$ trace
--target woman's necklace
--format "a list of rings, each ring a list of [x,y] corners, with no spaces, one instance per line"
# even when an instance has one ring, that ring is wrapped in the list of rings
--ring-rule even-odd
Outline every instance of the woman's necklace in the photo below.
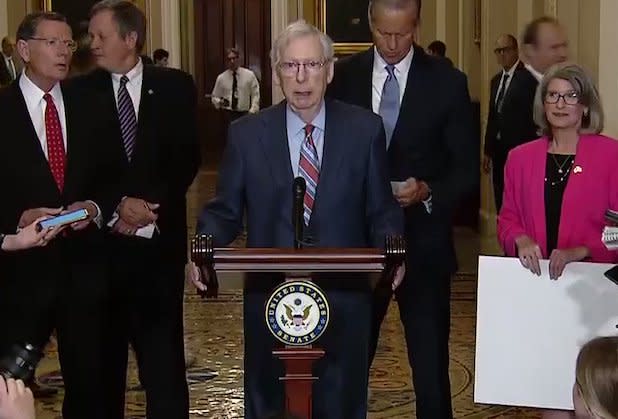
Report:
[[[551,186],[555,186],[564,182],[572,168],[574,163],[575,157],[574,155],[568,155],[562,163],[563,164],[559,164],[554,154],[550,153],[554,162],[558,168],[558,173],[561,175],[559,179],[553,181],[545,177],[545,183],[549,182]],[[564,166],[570,162],[567,170],[563,170]]]

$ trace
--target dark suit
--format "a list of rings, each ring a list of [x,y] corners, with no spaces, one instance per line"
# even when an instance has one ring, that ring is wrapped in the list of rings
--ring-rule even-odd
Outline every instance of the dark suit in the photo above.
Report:
[[[307,233],[318,247],[383,247],[385,235],[402,231],[402,216],[391,195],[387,177],[384,132],[380,119],[365,110],[336,101],[326,101],[323,159],[316,198]],[[244,210],[247,209],[247,247],[293,247],[294,235],[292,220],[292,192],[293,176],[286,130],[286,102],[233,122],[220,173],[216,198],[207,205],[200,216],[198,226],[199,232],[213,234],[216,245],[228,245],[241,231]],[[314,387],[314,418],[365,419],[367,410],[367,386],[368,344],[371,294],[365,281],[346,282],[343,287],[328,281],[319,282],[327,294],[333,317],[318,344],[326,349],[326,357],[317,363],[316,372],[320,378]],[[276,280],[246,285],[244,298],[245,364],[245,417],[251,419],[260,418],[283,409],[283,385],[277,378],[283,375],[282,365],[272,357],[271,351],[277,344],[266,328],[264,320],[264,305]]]
[[[449,358],[448,347],[450,320],[450,276],[457,268],[452,236],[452,223],[453,213],[462,196],[478,186],[479,160],[476,150],[470,101],[465,76],[442,60],[436,60],[426,54],[421,47],[415,47],[398,119],[388,151],[389,166],[391,180],[405,180],[410,177],[427,182],[432,192],[432,210],[429,214],[422,202],[405,209],[406,237],[408,247],[406,277],[396,293],[405,332],[417,403],[418,418],[436,419],[452,417],[448,371]],[[340,61],[335,67],[335,76],[328,92],[332,97],[372,109],[372,79],[374,52],[373,48]],[[375,296],[371,356],[375,354],[380,326],[392,295],[390,289],[377,288]]]
[[[4,320],[0,337],[0,351],[4,351],[9,344],[29,342],[41,347],[45,345],[53,329],[57,331],[60,361],[65,385],[64,418],[109,418],[105,410],[110,401],[105,397],[106,385],[107,357],[105,327],[108,316],[109,274],[103,239],[104,232],[91,223],[84,231],[67,230],[67,234],[57,237],[45,247],[19,252],[4,254],[1,262],[2,272],[0,278],[0,315]],[[61,193],[53,178],[28,112],[19,84],[15,81],[0,92],[0,123],[10,128],[10,135],[0,136],[0,176],[4,198],[0,210],[0,231],[15,231],[22,213],[28,209],[43,207],[57,208],[77,201],[92,200],[98,204],[104,217],[110,217],[117,198],[113,189],[119,173],[120,157],[107,142],[104,125],[92,111],[97,105],[81,97],[79,92],[66,85],[62,87],[67,129],[67,159],[64,188]]]
[[[0,53],[0,87],[5,86],[11,83],[12,79],[10,71],[6,64],[6,62],[3,54]],[[17,70],[17,66],[15,66],[16,72]]]
[[[498,112],[496,100],[502,77],[502,71],[496,74],[491,81],[491,90],[488,119],[485,137],[484,153],[492,159],[494,196],[498,212],[501,206],[504,183],[504,168],[509,151],[519,145],[539,137],[533,118],[533,108],[534,98],[538,82],[536,78],[525,68],[524,64],[520,62],[514,71],[512,79],[504,96],[501,112]],[[500,139],[496,138],[500,132]]]
[[[184,267],[187,252],[186,193],[195,176],[199,166],[199,153],[196,130],[196,92],[192,77],[181,71],[145,65],[143,69],[136,144],[130,162],[124,152],[111,75],[101,69],[76,81],[105,102],[102,112],[112,116],[113,136],[109,139],[123,152],[122,182],[117,186],[121,196],[136,197],[159,205],[157,223],[160,230],[152,239],[114,235],[109,237],[114,275],[114,296],[117,300],[117,327],[122,336],[118,336],[118,396],[124,396],[128,341],[132,344],[137,356],[140,380],[147,393],[147,418],[188,418],[188,392],[185,374],[183,328],[183,307]],[[119,399],[119,414],[124,405]]]

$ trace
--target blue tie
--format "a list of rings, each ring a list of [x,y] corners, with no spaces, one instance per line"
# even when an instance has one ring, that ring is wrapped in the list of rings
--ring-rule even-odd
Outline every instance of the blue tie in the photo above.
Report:
[[[379,107],[379,113],[383,119],[386,135],[386,143],[388,149],[392,136],[398,117],[400,105],[400,90],[398,81],[394,73],[394,65],[387,65],[386,68],[388,75],[383,87],[381,99]]]
[[[137,122],[133,103],[126,87],[128,80],[127,76],[121,76],[120,85],[118,92],[118,107],[119,119],[124,146],[129,160],[131,160],[137,133]]]

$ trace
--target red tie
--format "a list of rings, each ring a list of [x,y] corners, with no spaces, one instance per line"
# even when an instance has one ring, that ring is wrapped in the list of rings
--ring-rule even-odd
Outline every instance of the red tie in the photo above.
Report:
[[[66,157],[61,126],[57,110],[54,103],[53,98],[48,92],[43,97],[47,104],[45,111],[45,129],[47,142],[48,162],[53,176],[60,192],[62,192],[64,187],[65,165]]]

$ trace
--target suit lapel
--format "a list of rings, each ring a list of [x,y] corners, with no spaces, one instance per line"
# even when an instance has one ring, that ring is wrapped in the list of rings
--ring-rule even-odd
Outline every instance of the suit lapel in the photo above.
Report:
[[[23,141],[23,145],[17,145],[16,149],[22,149],[24,158],[33,163],[32,170],[40,171],[47,180],[47,187],[58,192],[57,186],[53,177],[48,163],[35,130],[26,104],[17,79],[6,89],[12,89],[15,96],[15,101],[18,105],[15,110],[15,133],[23,132],[23,135],[17,134],[14,136],[15,141]],[[22,156],[15,156],[15,158],[22,158]]]
[[[264,121],[264,130],[259,140],[262,144],[265,157],[269,164],[273,178],[274,184],[281,184],[290,185],[289,189],[292,190],[293,174],[290,159],[290,154],[287,137],[286,116],[286,102],[284,101],[279,104],[274,106],[272,110]]]
[[[589,172],[582,170],[590,165],[591,160],[587,158],[589,148],[585,147],[589,144],[585,135],[581,135],[578,142],[574,162],[568,177],[564,192],[560,214],[560,220],[568,220],[575,219],[581,216],[576,211],[578,207],[578,198],[577,191],[586,190],[586,179]],[[571,237],[573,233],[573,223],[561,222],[559,226],[558,237],[558,248],[562,248],[564,243],[572,243]]]
[[[490,101],[490,107],[495,110],[495,104],[498,90],[501,78],[501,73],[498,73],[492,80],[491,86]]]
[[[361,55],[361,65],[358,72],[358,86],[367,86],[363,89],[360,89],[359,106],[363,107],[370,110],[373,108],[372,101],[373,77],[374,51],[373,46]]]
[[[155,74],[150,71],[150,67],[144,64],[143,71],[143,77],[142,81],[140,103],[138,113],[138,128],[135,149],[133,153],[134,156],[138,155],[140,149],[143,145],[146,138],[151,138],[150,132],[152,125],[147,122],[154,120],[153,114],[154,98],[156,94],[155,85],[156,85]]]
[[[400,107],[398,119],[394,129],[389,149],[396,140],[402,115],[409,117],[419,114],[416,110],[420,109],[426,105],[426,97],[424,80],[428,79],[426,75],[426,61],[428,58],[422,49],[414,44],[414,54],[410,66],[406,83],[406,86]]]
[[[66,94],[64,89],[61,88],[62,92],[65,111],[66,135],[67,138],[66,143],[66,163],[67,161],[64,190],[66,191],[71,185],[75,168],[75,159],[76,151],[79,147],[76,141],[80,136],[78,132],[78,125],[73,121],[77,121],[76,115],[77,109],[72,100],[71,96]]]
[[[342,130],[345,125],[339,122],[344,119],[338,113],[337,103],[328,100],[325,104],[325,128],[323,142],[323,155],[313,211],[314,213],[319,210],[322,195],[323,196],[336,196],[335,188],[330,185],[339,182],[338,173],[341,166],[341,162],[346,151],[345,144],[341,139],[346,137]]]
[[[525,188],[531,188],[530,196],[539,197],[539,199],[533,199],[529,201],[532,208],[532,213],[534,229],[534,237],[538,238],[538,244],[541,249],[543,254],[547,256],[546,224],[545,207],[545,180],[545,176],[548,141],[539,141],[535,146],[534,156],[531,159],[531,169],[529,172],[529,184],[521,186]]]

